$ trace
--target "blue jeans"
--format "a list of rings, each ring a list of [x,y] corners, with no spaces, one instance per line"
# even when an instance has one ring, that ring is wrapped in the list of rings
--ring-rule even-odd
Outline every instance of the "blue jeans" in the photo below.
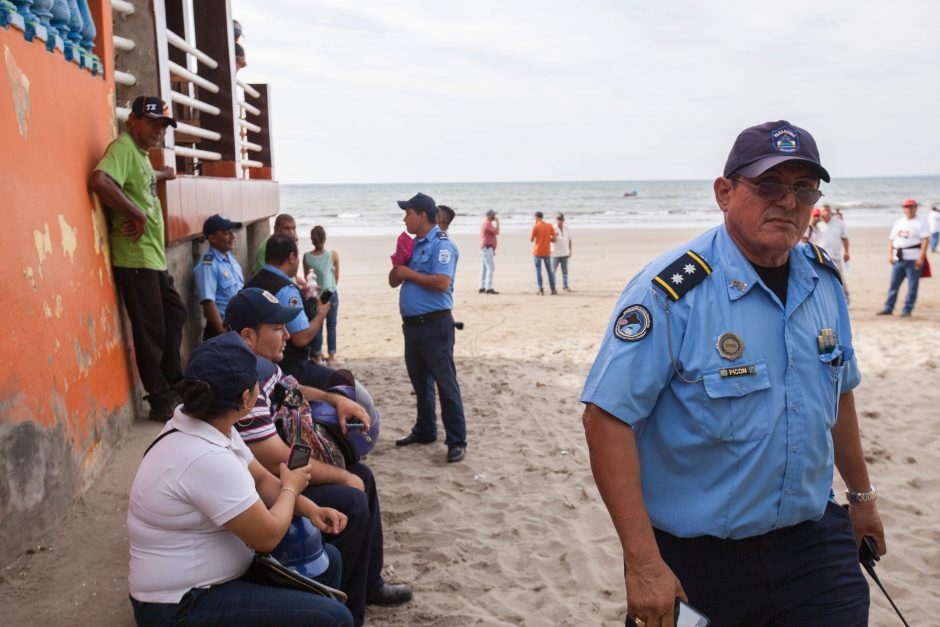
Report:
[[[455,338],[454,321],[452,315],[446,315],[415,326],[403,325],[406,367],[417,398],[417,417],[412,433],[423,438],[436,438],[437,430],[435,382],[440,396],[442,420],[446,434],[446,443],[449,448],[455,446],[466,446],[466,428],[460,388],[457,380],[453,352]]]
[[[929,247],[931,252],[936,252],[937,247],[940,240],[940,232],[933,232],[930,236]]]
[[[494,256],[495,252],[492,247],[485,247],[481,249],[482,260],[481,258],[481,267],[479,287],[486,290],[493,289],[493,280],[495,268]]]
[[[555,277],[551,265],[549,256],[534,256],[535,271],[536,273],[538,289],[543,291],[543,285],[540,262],[544,264],[548,278],[550,287],[553,292],[555,289]]]
[[[739,540],[721,539],[709,536],[681,538],[653,529],[663,559],[679,579],[689,599],[689,604],[707,616],[714,626],[782,625],[859,627],[868,626],[869,587],[861,570],[848,512],[830,501],[822,518]]]
[[[331,308],[325,320],[324,327],[327,334],[328,354],[331,356],[335,354],[337,350],[337,343],[336,332],[338,309],[338,293],[334,292],[330,300]],[[320,355],[322,349],[324,329],[321,327],[321,331],[313,338],[312,353],[315,356]]]
[[[567,255],[562,257],[553,257],[553,272],[557,274],[558,268],[560,265],[562,270],[563,287],[568,290],[568,262],[569,258]]]
[[[908,286],[906,298],[904,303],[903,312],[910,313],[913,309],[917,297],[920,275],[920,270],[915,268],[915,260],[904,260],[902,261],[897,261],[892,265],[890,283],[887,299],[884,306],[885,311],[893,311],[895,305],[897,300],[901,284],[906,277],[908,281]]]
[[[205,588],[192,589],[186,593],[178,604],[160,603],[144,603],[131,598],[135,619],[139,627],[188,626],[235,625],[257,627],[353,627],[353,619],[348,609],[338,601],[306,592],[284,588],[259,585],[238,579]],[[339,558],[335,548],[323,545],[330,555],[331,563]]]

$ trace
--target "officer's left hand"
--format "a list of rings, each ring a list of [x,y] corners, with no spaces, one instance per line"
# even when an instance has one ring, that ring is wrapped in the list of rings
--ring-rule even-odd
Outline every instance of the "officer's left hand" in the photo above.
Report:
[[[886,546],[883,527],[875,502],[867,502],[865,503],[854,503],[849,505],[849,512],[853,529],[855,534],[856,544],[860,546],[863,538],[870,535],[874,540],[881,555],[886,554]]]
[[[411,270],[407,266],[401,265],[393,268],[390,274],[390,279],[403,282],[408,280]]]
[[[363,407],[354,401],[344,397],[340,397],[336,402],[335,406],[341,428],[343,433],[347,433],[347,419],[354,419],[363,424],[363,431],[369,431],[371,424],[369,414]]]

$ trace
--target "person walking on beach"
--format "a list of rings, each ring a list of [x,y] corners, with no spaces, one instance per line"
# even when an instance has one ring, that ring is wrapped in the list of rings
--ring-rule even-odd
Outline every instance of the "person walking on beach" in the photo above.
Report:
[[[481,226],[480,233],[481,266],[479,288],[479,293],[498,294],[494,287],[495,255],[500,228],[496,210],[490,210],[486,211],[486,216]]]
[[[312,350],[312,356],[315,362],[322,362],[322,354],[323,336],[326,332],[328,349],[327,363],[331,366],[335,363],[337,348],[338,285],[340,266],[338,253],[334,250],[325,249],[326,235],[325,230],[322,226],[318,225],[311,230],[310,237],[314,247],[312,251],[305,253],[303,257],[303,266],[305,278],[313,270],[318,288],[317,293],[312,296],[319,297],[327,292],[331,294],[329,300],[330,308],[325,321],[325,327],[321,329],[313,339]]]
[[[921,270],[926,261],[929,232],[927,226],[916,214],[918,204],[914,199],[908,198],[902,204],[904,217],[897,220],[892,227],[889,237],[889,262],[892,266],[888,293],[883,309],[875,315],[892,315],[901,284],[906,278],[909,283],[901,317],[909,317],[913,310],[917,296]]]
[[[298,238],[296,230],[296,223],[294,219],[290,214],[279,214],[275,219],[272,235],[288,235],[296,242]],[[265,258],[266,246],[271,238],[267,238],[259,245],[251,272],[252,275],[260,271],[265,264]]]
[[[195,287],[206,321],[203,337],[203,341],[224,333],[223,320],[226,306],[230,299],[244,287],[244,280],[240,264],[233,254],[236,238],[235,230],[242,228],[242,223],[231,221],[221,215],[217,214],[206,219],[203,226],[203,234],[208,239],[210,247],[193,269]]]
[[[416,237],[414,252],[407,264],[394,267],[389,273],[388,282],[392,288],[400,287],[399,308],[402,316],[406,367],[417,399],[417,417],[410,433],[396,441],[396,446],[406,446],[417,443],[428,444],[437,440],[435,382],[440,396],[441,411],[448,450],[447,463],[455,463],[464,460],[467,445],[465,417],[453,354],[455,331],[452,313],[454,280],[459,254],[457,247],[436,224],[438,208],[430,196],[419,193],[407,201],[398,201],[400,208],[405,210],[404,223],[408,232]]]
[[[557,276],[559,266],[561,266],[563,286],[564,291],[570,291],[568,281],[568,262],[572,252],[572,243],[570,231],[565,222],[565,217],[563,213],[559,212],[556,217],[556,236],[551,245],[551,254],[553,265],[553,273]]]
[[[829,255],[834,264],[842,275],[842,282],[847,304],[851,303],[845,279],[843,262],[848,263],[850,259],[848,231],[843,219],[835,216],[830,205],[824,204],[820,212],[820,218],[816,223],[809,241],[823,248]]]
[[[621,296],[582,393],[584,425],[594,477],[623,546],[628,613],[640,625],[675,625],[674,608],[679,598],[706,615],[713,625],[868,625],[869,587],[860,569],[857,546],[864,536],[872,536],[881,555],[886,551],[884,535],[861,444],[853,390],[861,380],[852,345],[852,327],[836,268],[822,248],[798,243],[820,196],[819,183],[830,179],[810,133],[784,120],[748,128],[739,134],[713,190],[725,222],[653,261],[630,281]],[[830,499],[834,464],[847,486],[848,512]]]
[[[544,295],[543,283],[540,263],[544,265],[548,278],[551,294],[556,295],[555,277],[550,261],[551,245],[556,239],[554,228],[548,223],[543,220],[544,214],[540,210],[534,213],[535,221],[530,236],[530,242],[533,242],[533,251],[538,290],[538,295]]]
[[[940,209],[935,204],[928,215],[928,229],[930,232],[930,237],[929,246],[931,252],[936,252],[938,241],[940,241]]]
[[[131,324],[137,368],[150,406],[149,419],[162,422],[169,419],[177,402],[173,386],[181,379],[180,348],[186,312],[171,275],[167,271],[162,207],[157,195],[157,182],[175,179],[175,171],[167,165],[154,171],[149,160],[149,150],[162,144],[167,126],[177,127],[166,104],[157,97],[140,96],[134,100],[124,132],[110,144],[90,178],[90,186],[108,211],[111,260],[115,280]]]

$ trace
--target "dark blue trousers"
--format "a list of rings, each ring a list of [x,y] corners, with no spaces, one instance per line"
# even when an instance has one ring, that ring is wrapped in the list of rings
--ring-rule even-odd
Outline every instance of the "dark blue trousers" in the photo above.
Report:
[[[654,530],[662,557],[679,579],[691,605],[707,616],[715,627],[745,627],[774,626],[863,627],[868,624],[869,587],[862,573],[848,513],[830,501],[822,520],[810,521],[751,538],[732,540],[711,537],[679,538],[658,530]]]
[[[430,320],[422,325],[403,325],[406,367],[417,398],[417,418],[411,432],[424,438],[436,437],[437,429],[435,383],[440,396],[442,418],[448,447],[466,446],[466,428],[462,402],[453,355],[455,338],[454,321],[450,314]]]
[[[365,486],[365,492],[339,484],[328,484],[309,486],[302,493],[319,505],[331,507],[340,511],[348,516],[347,526],[341,534],[324,537],[341,552],[343,568],[340,589],[347,594],[347,606],[352,614],[356,625],[363,625],[367,592],[378,588],[384,583],[381,576],[384,558],[382,524],[376,485],[372,471],[364,463],[354,463],[346,469],[361,478]]]

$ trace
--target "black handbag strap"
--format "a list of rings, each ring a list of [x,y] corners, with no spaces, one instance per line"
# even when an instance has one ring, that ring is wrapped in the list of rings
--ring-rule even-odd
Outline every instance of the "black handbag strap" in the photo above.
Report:
[[[176,428],[171,428],[171,429],[159,435],[148,447],[142,457],[145,457],[148,452],[162,439],[167,436],[175,432],[180,431]]]

